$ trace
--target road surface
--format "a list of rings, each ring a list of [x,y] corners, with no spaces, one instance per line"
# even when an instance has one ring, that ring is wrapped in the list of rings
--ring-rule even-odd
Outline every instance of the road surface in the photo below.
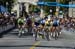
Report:
[[[59,38],[58,40],[53,39],[53,38],[49,41],[45,40],[41,38],[38,38],[38,41],[36,41],[33,39],[35,38],[29,35],[29,36],[24,35],[20,38],[18,38],[17,33],[18,33],[18,29],[15,29],[9,32],[7,33],[9,34],[5,34],[3,37],[3,38],[0,39],[0,49],[74,49],[75,45],[75,32],[67,31],[64,29],[62,30],[62,34]]]

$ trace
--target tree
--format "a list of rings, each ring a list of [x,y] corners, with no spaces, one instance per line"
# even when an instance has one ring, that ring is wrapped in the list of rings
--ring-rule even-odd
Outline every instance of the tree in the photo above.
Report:
[[[51,8],[53,12],[51,13],[54,14],[55,12],[56,7],[50,6],[44,6],[44,9],[47,14],[50,14],[50,10]],[[56,0],[44,0],[44,2],[56,2]]]
[[[60,0],[60,3],[63,4],[69,4],[69,1],[71,0]],[[69,9],[68,8],[62,7],[59,9],[64,11]]]

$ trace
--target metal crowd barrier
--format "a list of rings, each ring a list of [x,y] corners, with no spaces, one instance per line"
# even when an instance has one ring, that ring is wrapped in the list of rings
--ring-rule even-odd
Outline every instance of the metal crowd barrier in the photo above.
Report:
[[[2,38],[4,34],[8,33],[10,31],[15,28],[15,25],[12,25],[11,24],[4,26],[0,26],[0,38]]]

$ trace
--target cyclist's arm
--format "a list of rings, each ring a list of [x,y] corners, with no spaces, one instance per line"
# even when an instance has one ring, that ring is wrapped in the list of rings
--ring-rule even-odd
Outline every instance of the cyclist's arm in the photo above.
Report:
[[[20,19],[19,20],[18,18],[17,23],[19,23]]]

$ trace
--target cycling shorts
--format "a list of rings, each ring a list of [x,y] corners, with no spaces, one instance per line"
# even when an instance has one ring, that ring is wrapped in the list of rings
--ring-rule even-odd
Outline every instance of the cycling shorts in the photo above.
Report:
[[[41,23],[42,26],[45,26],[45,23]]]
[[[48,26],[50,26],[50,24],[45,25]]]
[[[53,23],[54,28],[55,27],[59,26],[59,23]]]
[[[39,26],[41,24],[37,22],[33,23],[37,26]]]
[[[18,23],[19,25],[23,25],[25,23]]]

